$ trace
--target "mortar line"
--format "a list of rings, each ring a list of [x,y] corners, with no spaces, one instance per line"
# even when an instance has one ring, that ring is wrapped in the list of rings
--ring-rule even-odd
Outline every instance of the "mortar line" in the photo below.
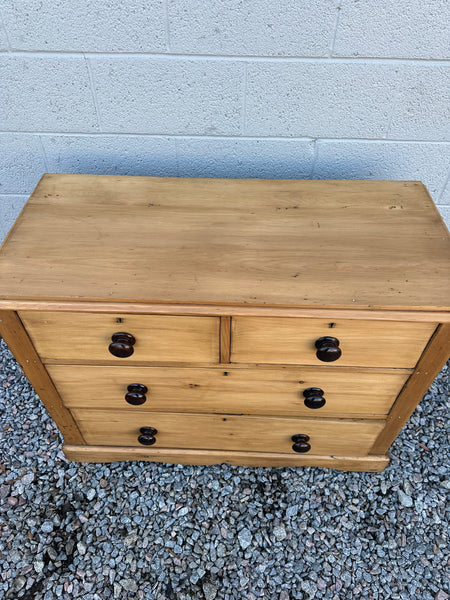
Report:
[[[331,41],[331,45],[329,53],[329,58],[333,57],[335,46],[338,30],[340,19],[341,7],[340,3],[336,8],[337,14],[336,16],[334,29],[333,36]]]
[[[16,193],[10,192],[6,193],[4,192],[0,193],[0,197],[3,196],[15,196],[13,197],[21,196],[27,198],[28,198],[31,193],[31,191],[28,193]]]
[[[166,37],[167,35],[166,43],[166,47],[168,52],[170,52],[171,44],[171,37],[170,26],[169,13],[168,0],[165,0],[165,5],[166,25]]]
[[[179,146],[178,139],[176,136],[174,140],[175,146],[175,154],[176,166],[176,170],[177,176],[180,176],[180,171],[179,152]]]
[[[388,138],[391,130],[396,109],[399,103],[400,99],[401,93],[406,75],[405,71],[400,69],[401,70],[400,77],[396,82],[397,88],[393,96],[391,109],[391,113],[389,117],[385,133],[385,138]]]
[[[5,21],[3,17],[3,12],[0,8],[0,18],[1,26],[4,32],[6,39],[8,47],[8,53],[12,53],[12,46],[8,31],[6,25]]]
[[[380,57],[360,56],[356,57],[344,56],[340,57],[316,56],[295,56],[289,55],[285,56],[263,55],[215,55],[209,54],[191,53],[131,52],[97,52],[91,51],[87,52],[60,50],[62,51],[48,50],[13,50],[11,53],[18,56],[49,56],[60,57],[65,55],[69,56],[84,57],[82,56],[93,57],[118,58],[129,57],[160,58],[176,60],[181,58],[186,60],[193,59],[201,59],[215,61],[247,61],[251,60],[257,62],[319,62],[340,63],[359,62],[382,63],[419,63],[442,64],[450,64],[450,59],[446,58],[423,58],[417,57],[413,58],[401,57]]]
[[[41,134],[38,137],[39,143],[41,150],[43,158],[45,168],[46,172],[49,172],[49,168],[48,164],[47,157]]]
[[[311,171],[309,175],[308,179],[312,179],[314,178],[316,166],[318,158],[319,146],[319,140],[315,138],[314,142],[313,155],[313,161]]]
[[[400,139],[393,138],[389,139],[383,138],[360,138],[342,137],[338,138],[315,136],[292,136],[234,135],[183,134],[161,133],[118,132],[110,131],[82,132],[72,131],[72,132],[17,130],[6,130],[0,131],[0,135],[6,135],[10,134],[19,135],[35,135],[48,136],[71,137],[75,136],[80,137],[90,137],[94,136],[115,137],[119,136],[136,137],[177,138],[181,139],[198,138],[225,140],[223,139],[238,140],[295,141],[306,141],[319,140],[324,142],[341,143],[384,143],[419,144],[450,145],[450,140],[405,139]]]
[[[441,190],[438,195],[436,202],[438,205],[446,189],[447,185],[450,185],[450,167],[446,178]]]
[[[244,63],[243,91],[242,104],[241,127],[241,134],[245,134],[246,130],[247,112],[247,99],[248,67],[248,62]]]
[[[98,125],[100,133],[103,133],[103,129],[100,114],[94,83],[93,75],[91,70],[91,66],[88,57],[83,54],[88,74],[90,85],[92,98],[96,113]]]

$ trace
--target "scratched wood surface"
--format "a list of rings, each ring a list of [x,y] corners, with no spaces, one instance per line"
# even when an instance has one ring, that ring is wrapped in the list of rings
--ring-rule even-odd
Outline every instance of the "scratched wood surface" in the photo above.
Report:
[[[330,307],[448,310],[450,294],[450,242],[448,233],[425,187],[419,182],[254,180],[235,180],[45,174],[0,251],[0,299],[137,301],[144,302]]]

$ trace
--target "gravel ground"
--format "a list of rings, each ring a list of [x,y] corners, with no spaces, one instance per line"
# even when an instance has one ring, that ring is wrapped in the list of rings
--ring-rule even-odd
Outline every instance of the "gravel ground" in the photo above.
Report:
[[[317,468],[247,468],[222,465],[210,467],[161,465],[152,463],[79,464],[67,462],[60,451],[61,437],[26,379],[2,341],[0,371],[1,446],[0,485],[0,598],[50,600],[55,598],[175,600],[252,599],[359,599],[444,600],[449,598],[447,500],[450,488],[448,441],[445,428],[450,387],[448,367],[443,370],[391,450],[392,463],[382,474],[348,473]]]

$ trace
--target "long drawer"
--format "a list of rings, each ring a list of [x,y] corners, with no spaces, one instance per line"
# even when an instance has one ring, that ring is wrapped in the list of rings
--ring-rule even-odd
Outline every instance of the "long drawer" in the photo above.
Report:
[[[307,419],[283,417],[251,416],[239,416],[215,414],[195,414],[153,413],[122,411],[103,411],[83,409],[73,409],[73,414],[84,438],[88,444],[95,445],[128,446],[142,446],[138,440],[142,426],[156,429],[155,444],[150,448],[171,448],[214,449],[271,452],[294,453],[292,436],[301,434],[309,436],[310,454],[358,456],[367,454],[385,423],[381,420]]]
[[[105,361],[122,364],[145,361],[190,362],[219,362],[219,317],[209,317],[152,315],[143,315],[21,311],[19,315],[27,330],[41,358],[45,361],[53,360],[86,362],[95,361]],[[131,352],[129,356],[115,356],[109,348],[112,343],[116,343],[116,348]],[[128,334],[131,338],[112,336],[119,333]]]
[[[173,412],[250,414],[322,416],[349,416],[382,417],[387,414],[392,404],[410,373],[406,370],[386,369],[367,369],[314,367],[294,368],[203,368],[48,365],[48,370],[67,407],[121,410]]]
[[[324,365],[324,360],[317,357],[321,354],[326,359],[333,359],[332,366],[390,367],[399,368],[410,368],[414,367],[436,327],[435,323],[351,320],[338,320],[334,322],[322,319],[275,317],[232,317],[231,361],[239,363],[258,363]],[[327,354],[326,340],[321,344],[320,339],[334,337],[338,343],[335,349],[331,343]],[[337,347],[341,352],[341,356],[337,358],[339,353]]]

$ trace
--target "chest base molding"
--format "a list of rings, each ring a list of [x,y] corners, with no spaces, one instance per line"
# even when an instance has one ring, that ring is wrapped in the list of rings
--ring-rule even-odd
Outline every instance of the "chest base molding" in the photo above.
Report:
[[[94,462],[105,463],[123,461],[148,461],[175,464],[207,465],[224,464],[240,466],[244,464],[253,467],[305,467],[314,466],[331,468],[346,471],[382,472],[389,463],[389,457],[385,455],[374,455],[358,457],[311,455],[289,455],[282,453],[248,452],[236,451],[156,448],[142,449],[138,447],[120,446],[101,446],[73,445],[65,444],[62,449],[67,459],[78,462]]]

